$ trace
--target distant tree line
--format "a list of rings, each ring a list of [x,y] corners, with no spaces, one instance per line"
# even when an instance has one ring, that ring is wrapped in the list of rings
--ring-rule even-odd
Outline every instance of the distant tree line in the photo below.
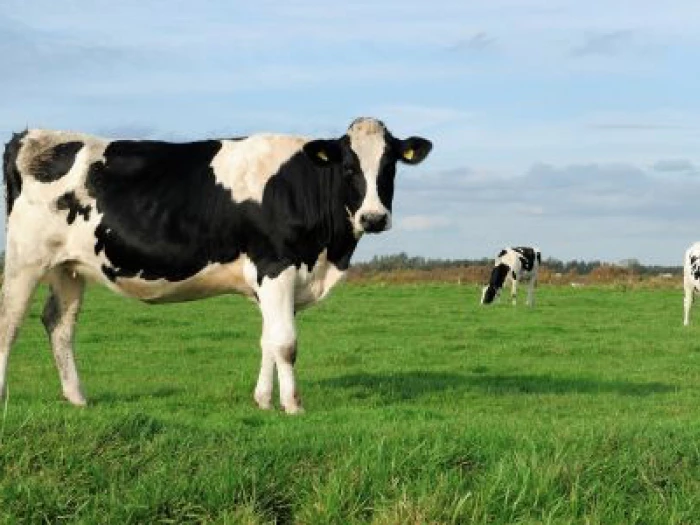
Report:
[[[428,270],[491,266],[494,258],[466,259],[450,259],[428,258],[420,256],[409,256],[404,252],[391,255],[374,256],[370,261],[353,263],[353,268],[363,272],[384,272],[398,270]],[[610,264],[596,260],[592,261],[574,260],[564,262],[558,259],[550,257],[543,261],[543,265],[554,273],[576,273],[580,275],[586,275],[595,269]],[[642,265],[637,259],[625,259],[615,265],[630,269],[641,275],[679,274],[683,271],[681,266]],[[0,274],[4,266],[5,252],[0,252]]]
[[[481,266],[493,263],[493,259],[484,258],[471,260],[469,259],[443,259],[427,258],[420,256],[409,256],[404,252],[392,255],[374,256],[370,261],[353,263],[353,267],[361,270],[372,271],[386,271],[410,269],[429,270],[447,268],[477,266]]]
[[[479,266],[489,266],[493,264],[493,258],[467,259],[448,259],[428,258],[420,256],[409,256],[404,252],[390,255],[374,256],[370,261],[354,263],[352,267],[364,272],[383,272],[397,270],[432,270],[450,268],[461,268]],[[609,264],[597,260],[591,261],[576,260],[564,261],[550,257],[543,261],[543,265],[555,273],[576,273],[580,275],[586,275],[595,269]],[[630,269],[641,275],[677,274],[682,271],[681,266],[642,265],[637,259],[625,259],[615,265]]]

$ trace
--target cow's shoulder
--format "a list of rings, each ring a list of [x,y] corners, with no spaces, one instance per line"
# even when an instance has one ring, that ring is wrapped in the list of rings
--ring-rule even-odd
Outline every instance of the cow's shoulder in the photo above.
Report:
[[[217,182],[231,191],[232,198],[237,202],[242,202],[248,200],[261,203],[266,185],[271,178],[282,173],[287,173],[294,170],[293,158],[301,152],[303,146],[309,139],[305,137],[277,134],[261,133],[238,139],[226,139],[221,141],[221,148],[212,161],[213,172]]]

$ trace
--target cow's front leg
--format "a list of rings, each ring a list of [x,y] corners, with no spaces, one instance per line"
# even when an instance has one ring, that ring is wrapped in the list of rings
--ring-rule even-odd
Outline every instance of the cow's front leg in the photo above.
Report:
[[[302,411],[301,403],[297,389],[294,372],[294,365],[296,358],[296,335],[294,313],[294,299],[296,272],[295,267],[290,267],[274,278],[265,277],[258,291],[258,298],[263,319],[263,325],[261,342],[262,358],[260,374],[255,392],[255,400],[261,408],[269,408],[271,404],[272,385],[275,364],[277,368],[279,387],[280,403],[285,412],[294,414]]]

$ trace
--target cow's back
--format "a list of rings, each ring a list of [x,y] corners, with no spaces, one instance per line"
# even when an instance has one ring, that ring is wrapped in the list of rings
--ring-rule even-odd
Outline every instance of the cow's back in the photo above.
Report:
[[[30,130],[14,137],[6,147],[4,161],[8,203],[8,245],[13,242],[22,250],[36,250],[38,259],[50,266],[68,263],[77,271],[131,296],[147,300],[179,300],[235,291],[251,295],[250,278],[245,278],[248,252],[276,253],[274,214],[264,210],[262,203],[266,185],[301,148],[308,139],[281,135],[256,135],[247,138],[180,143],[153,141],[109,140],[83,134],[45,130]]]
[[[495,262],[496,267],[502,264],[506,265],[510,269],[509,278],[517,277],[518,280],[529,280],[536,277],[541,261],[541,253],[538,248],[526,247],[515,247],[513,248],[503,248],[497,255]]]
[[[224,242],[221,223],[231,224],[231,200],[227,190],[216,183],[211,164],[221,147],[220,140],[178,144],[154,141],[110,141],[82,134],[45,130],[30,130],[21,135],[16,135],[7,147],[4,166],[8,197],[8,247],[25,251],[34,246],[41,263],[49,267],[69,262],[93,278],[139,277],[148,280],[163,279],[177,281],[195,275],[211,262],[235,260],[241,250]]]

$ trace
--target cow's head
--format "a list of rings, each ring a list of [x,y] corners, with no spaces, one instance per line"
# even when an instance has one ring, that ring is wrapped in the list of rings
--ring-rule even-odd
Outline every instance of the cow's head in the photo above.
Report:
[[[481,303],[483,305],[492,303],[497,296],[499,295],[510,269],[508,265],[502,263],[495,266],[492,271],[489,284],[483,288],[482,292]]]
[[[483,286],[482,292],[481,303],[482,305],[491,304],[497,296],[499,294],[500,290],[491,285]]]
[[[345,205],[354,231],[358,236],[365,232],[376,233],[388,230],[391,226],[391,216],[395,174],[397,161],[412,165],[422,162],[431,151],[432,142],[420,137],[411,137],[403,140],[393,137],[382,122],[371,118],[358,118],[350,126],[346,134],[339,139],[310,141],[304,147],[304,152],[316,165],[326,167],[337,166],[342,170],[346,190]]]

